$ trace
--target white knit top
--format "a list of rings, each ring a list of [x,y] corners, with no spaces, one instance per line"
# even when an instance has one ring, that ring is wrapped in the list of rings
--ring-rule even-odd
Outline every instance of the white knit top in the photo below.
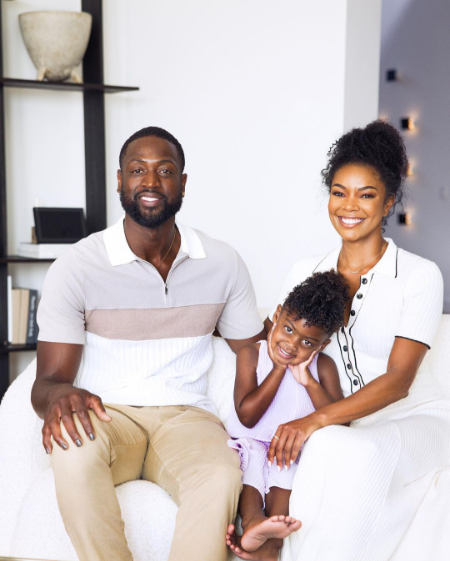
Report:
[[[332,341],[325,351],[337,364],[344,396],[349,396],[371,381],[386,372],[390,353],[396,337],[402,337],[423,343],[430,347],[438,328],[443,308],[443,280],[440,271],[435,263],[398,248],[391,239],[387,239],[389,245],[381,260],[365,275],[361,276],[360,287],[353,298],[348,325],[332,336]],[[416,405],[439,397],[425,358],[421,365],[408,397],[370,416],[372,423],[374,415],[389,415],[393,409],[396,415]],[[337,268],[340,247],[324,256],[304,259],[294,264],[284,283],[278,302],[283,302],[290,291],[313,273]]]

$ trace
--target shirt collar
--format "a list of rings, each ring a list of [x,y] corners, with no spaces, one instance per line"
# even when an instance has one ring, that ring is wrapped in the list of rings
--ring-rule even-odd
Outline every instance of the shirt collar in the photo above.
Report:
[[[108,257],[112,266],[128,264],[135,260],[139,259],[132,251],[127,242],[124,230],[124,215],[114,225],[106,229],[103,233],[103,237]],[[182,225],[177,222],[176,224],[181,236],[181,246],[180,251],[192,259],[202,259],[206,257],[202,242],[196,231],[188,226]]]
[[[395,278],[397,277],[397,263],[398,249],[393,240],[389,238],[385,238],[388,243],[386,251],[380,260],[368,273],[378,273]],[[337,265],[341,247],[338,247],[323,257],[314,270],[314,272],[323,272],[332,269],[337,270]]]

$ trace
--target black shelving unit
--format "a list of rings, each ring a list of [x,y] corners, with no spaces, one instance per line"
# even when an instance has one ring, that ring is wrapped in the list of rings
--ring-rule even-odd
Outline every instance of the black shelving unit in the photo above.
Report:
[[[7,230],[5,128],[4,88],[49,89],[63,91],[78,91],[83,93],[84,109],[84,129],[86,184],[86,219],[89,234],[106,228],[106,171],[104,94],[139,90],[139,87],[130,87],[107,85],[103,84],[103,39],[102,0],[82,0],[81,10],[92,14],[92,30],[87,50],[83,62],[83,74],[84,84],[60,83],[3,77],[3,48],[1,24],[1,5],[0,9],[0,44],[2,52],[0,58],[0,400],[9,386],[9,353],[23,351],[36,350],[36,345],[13,345],[8,343],[7,277],[9,264],[16,263],[30,264],[50,262],[54,259],[34,259],[7,254]]]

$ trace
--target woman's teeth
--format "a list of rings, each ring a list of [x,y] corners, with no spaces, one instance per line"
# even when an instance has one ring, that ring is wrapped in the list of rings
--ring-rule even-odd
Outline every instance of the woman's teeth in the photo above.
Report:
[[[365,219],[361,218],[349,218],[339,217],[342,223],[349,226],[355,225],[360,223]]]

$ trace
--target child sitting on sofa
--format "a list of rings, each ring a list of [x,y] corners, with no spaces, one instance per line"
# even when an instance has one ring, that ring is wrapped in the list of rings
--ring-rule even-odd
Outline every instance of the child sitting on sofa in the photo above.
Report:
[[[237,356],[237,370],[234,394],[235,409],[231,413],[227,428],[232,439],[227,443],[240,454],[243,477],[243,489],[240,497],[239,510],[242,520],[243,536],[239,539],[234,532],[234,525],[229,525],[226,541],[235,554],[244,559],[260,559],[259,555],[246,553],[261,551],[261,559],[277,559],[283,538],[300,528],[301,522],[289,516],[289,499],[299,458],[286,458],[286,447],[283,455],[278,453],[272,466],[267,458],[270,443],[281,431],[281,425],[302,417],[343,397],[336,365],[332,359],[321,352],[330,343],[330,336],[343,325],[345,306],[349,299],[348,286],[343,276],[333,271],[314,274],[292,290],[282,306],[278,306],[273,319],[274,324],[267,340],[241,348]]]

